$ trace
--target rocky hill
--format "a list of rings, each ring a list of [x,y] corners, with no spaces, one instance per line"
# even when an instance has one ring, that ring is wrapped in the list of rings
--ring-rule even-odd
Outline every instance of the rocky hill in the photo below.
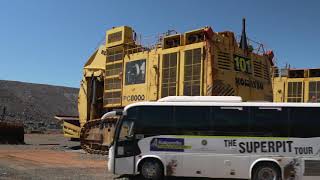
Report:
[[[61,129],[59,122],[53,117],[58,114],[77,116],[77,101],[78,89],[76,88],[38,84],[28,83],[13,81],[8,81],[0,80],[0,121],[4,121],[8,122],[12,121],[21,122],[25,125],[25,131],[35,131],[42,132],[50,130],[56,130]]]

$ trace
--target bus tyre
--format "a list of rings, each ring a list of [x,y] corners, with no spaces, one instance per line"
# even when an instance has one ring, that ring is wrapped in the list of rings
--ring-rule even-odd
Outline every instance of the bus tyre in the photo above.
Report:
[[[162,164],[157,160],[152,159],[148,159],[144,161],[141,166],[141,175],[143,179],[150,180],[162,180],[164,176],[164,172]]]
[[[273,163],[271,163],[265,162],[267,163],[262,163],[258,165],[258,166],[254,168],[252,176],[252,180],[281,180],[281,172],[279,167]]]

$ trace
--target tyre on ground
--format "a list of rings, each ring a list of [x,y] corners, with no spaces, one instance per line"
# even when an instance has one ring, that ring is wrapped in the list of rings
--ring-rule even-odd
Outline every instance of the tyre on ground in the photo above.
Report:
[[[274,163],[265,162],[265,163],[258,164],[253,170],[252,176],[252,180],[281,180],[281,171],[279,167],[279,166]]]
[[[164,169],[162,164],[159,160],[151,159],[146,159],[146,160],[142,162],[140,170],[140,175],[143,179],[150,180],[162,180],[164,177]]]

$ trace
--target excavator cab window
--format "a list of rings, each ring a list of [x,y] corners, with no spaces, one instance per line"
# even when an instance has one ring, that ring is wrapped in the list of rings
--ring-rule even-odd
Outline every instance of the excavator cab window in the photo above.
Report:
[[[125,85],[138,84],[146,83],[145,82],[146,64],[146,59],[142,59],[142,60],[131,61],[126,63],[126,72]]]

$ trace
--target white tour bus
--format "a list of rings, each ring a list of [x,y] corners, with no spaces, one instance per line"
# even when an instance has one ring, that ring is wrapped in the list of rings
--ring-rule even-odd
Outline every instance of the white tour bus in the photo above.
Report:
[[[242,102],[240,97],[205,96],[189,97],[181,96],[179,97],[167,97],[155,102],[142,102],[129,105],[121,112],[108,112],[105,117],[117,114],[122,116],[117,125],[113,144],[110,148],[109,153],[108,170],[118,175],[139,175],[146,179],[162,179],[166,176],[189,177],[230,178],[261,180],[320,180],[320,103],[282,103],[260,102]]]

